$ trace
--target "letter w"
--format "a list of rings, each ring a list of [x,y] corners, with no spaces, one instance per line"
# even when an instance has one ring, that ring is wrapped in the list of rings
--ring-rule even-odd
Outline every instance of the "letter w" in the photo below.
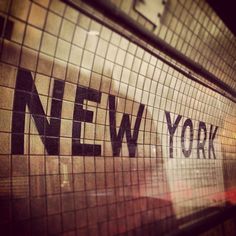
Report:
[[[121,147],[122,145],[122,141],[124,134],[125,133],[126,133],[126,137],[129,153],[129,157],[135,157],[135,153],[137,145],[137,141],[140,125],[143,112],[144,108],[144,104],[140,104],[137,116],[134,127],[133,136],[132,138],[131,133],[131,124],[128,113],[123,115],[118,134],[117,134],[116,129],[116,125],[115,104],[115,96],[111,95],[109,95],[109,111],[110,131],[111,140],[112,144],[113,156],[119,156]]]
[[[26,104],[28,107],[29,111],[32,115],[37,129],[41,139],[49,155],[59,155],[59,138],[60,132],[62,100],[64,91],[64,82],[55,80],[54,85],[51,106],[50,123],[47,119],[41,102],[30,71],[19,69],[17,76],[15,91],[13,107],[12,128],[11,146],[12,154],[24,154],[24,140],[25,120]]]

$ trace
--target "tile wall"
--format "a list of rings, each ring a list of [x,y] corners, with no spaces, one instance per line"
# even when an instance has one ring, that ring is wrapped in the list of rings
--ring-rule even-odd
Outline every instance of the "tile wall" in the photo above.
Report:
[[[234,102],[188,78],[127,38],[60,1],[50,0],[2,0],[0,4],[0,26],[1,30],[0,59],[0,215],[1,231],[6,235],[54,235],[152,235],[157,232],[163,234],[174,231],[183,225],[190,224],[228,204],[235,204],[236,107]]]

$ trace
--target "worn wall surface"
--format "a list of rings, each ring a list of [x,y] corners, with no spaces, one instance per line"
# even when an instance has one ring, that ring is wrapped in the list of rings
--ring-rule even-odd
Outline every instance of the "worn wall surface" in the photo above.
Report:
[[[155,232],[163,233],[172,232],[184,225],[191,224],[228,205],[236,202],[235,168],[236,138],[236,107],[234,102],[207,87],[188,78],[179,71],[164,62],[147,48],[141,47],[135,37],[126,37],[106,26],[88,16],[85,12],[99,14],[82,3],[83,13],[60,1],[38,0],[1,0],[0,5],[0,25],[1,31],[0,52],[0,217],[1,231],[6,235],[40,235],[56,234],[69,235],[122,235],[130,231],[129,235],[151,235]],[[231,86],[236,84],[228,76],[229,71],[223,75]]]

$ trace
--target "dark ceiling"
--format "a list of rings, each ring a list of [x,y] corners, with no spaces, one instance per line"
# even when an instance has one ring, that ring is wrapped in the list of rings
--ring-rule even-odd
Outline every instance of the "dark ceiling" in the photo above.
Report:
[[[232,33],[236,36],[236,1],[234,0],[206,0],[224,22],[226,26],[230,29]]]

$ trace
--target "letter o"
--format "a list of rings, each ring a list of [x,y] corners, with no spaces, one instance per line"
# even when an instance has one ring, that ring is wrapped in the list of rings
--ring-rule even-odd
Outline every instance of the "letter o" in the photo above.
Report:
[[[193,141],[193,124],[191,120],[191,118],[190,120],[189,118],[185,120],[182,130],[181,137],[181,141],[182,151],[185,157],[189,157],[191,153],[192,149]],[[185,135],[187,127],[191,128],[190,129],[190,143],[188,149],[185,148]]]

